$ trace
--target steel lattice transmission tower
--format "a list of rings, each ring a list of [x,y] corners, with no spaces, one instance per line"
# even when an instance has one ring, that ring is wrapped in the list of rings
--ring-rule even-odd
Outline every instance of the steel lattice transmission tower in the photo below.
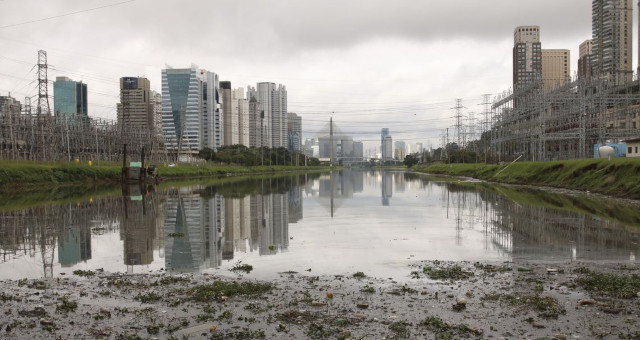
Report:
[[[463,130],[462,132],[463,125],[462,120],[463,116],[462,114],[462,110],[464,107],[462,104],[462,99],[456,99],[456,106],[452,109],[456,109],[456,113],[455,117],[456,121],[455,128],[456,126],[456,136],[457,140],[458,148],[462,148],[463,147],[462,142],[462,138]]]
[[[47,72],[48,68],[47,59],[47,53],[43,50],[39,50],[38,53],[38,98],[37,115],[50,115],[50,109],[48,91],[48,79]]]

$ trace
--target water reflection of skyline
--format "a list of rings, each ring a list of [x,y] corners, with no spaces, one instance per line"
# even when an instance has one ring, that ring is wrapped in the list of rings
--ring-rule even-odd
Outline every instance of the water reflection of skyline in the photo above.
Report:
[[[515,189],[519,196],[530,195],[529,199],[516,201],[510,199],[506,188],[444,181],[410,173],[349,170],[315,175],[269,177],[211,185],[200,185],[132,193],[130,189],[125,195],[101,197],[87,201],[56,205],[46,205],[0,212],[0,279],[10,275],[3,270],[25,270],[16,277],[53,276],[66,270],[104,267],[108,270],[135,272],[146,268],[155,269],[165,268],[177,272],[196,272],[221,266],[242,258],[239,253],[267,256],[290,252],[290,226],[305,227],[304,201],[309,199],[327,212],[322,218],[338,217],[343,218],[373,207],[344,203],[348,201],[363,202],[372,195],[382,198],[374,204],[390,209],[410,209],[417,212],[432,207],[439,207],[433,216],[436,226],[426,226],[440,233],[451,233],[457,247],[462,250],[477,242],[483,242],[484,252],[498,258],[538,260],[635,261],[640,238],[637,209],[607,208],[590,211],[587,207],[609,204],[594,198],[579,198],[544,192]],[[404,221],[400,212],[389,221]],[[601,212],[609,210],[615,211],[614,216]],[[621,211],[633,211],[623,217]]]
[[[287,250],[289,243],[289,223],[295,223],[303,218],[302,205],[302,197],[303,183],[296,183],[300,178],[286,177],[260,183],[260,192],[242,197],[225,197],[218,193],[208,196],[192,193],[199,191],[200,187],[188,187],[170,191],[166,200],[166,213],[164,223],[166,241],[165,250],[165,265],[168,270],[192,272],[219,267],[223,260],[232,261],[236,252],[258,252],[260,256],[271,255]],[[266,192],[277,191],[280,184],[289,184],[290,188],[284,192]]]

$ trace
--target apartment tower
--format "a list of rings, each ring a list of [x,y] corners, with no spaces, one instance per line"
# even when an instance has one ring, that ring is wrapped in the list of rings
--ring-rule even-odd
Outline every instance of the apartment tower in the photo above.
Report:
[[[592,68],[591,63],[593,47],[593,39],[588,39],[579,45],[578,73],[578,79],[588,78],[592,77],[593,73],[592,72]]]
[[[256,88],[249,86],[247,92],[248,98],[254,97],[257,99],[258,109],[261,119],[261,135],[262,139],[261,146],[265,146],[270,148],[287,147],[287,92],[285,86],[269,82],[262,82],[257,84]]]
[[[234,122],[233,113],[234,115],[233,109],[232,96],[231,81],[220,81],[220,88],[222,100],[223,130],[223,145],[233,145],[233,131],[232,126]]]
[[[570,67],[570,50],[566,49],[542,49],[542,75],[544,91],[547,92],[562,86],[570,82],[571,78]]]
[[[258,102],[256,96],[250,96],[248,104],[248,112],[249,120],[248,124],[249,134],[249,147],[262,147],[262,140],[263,142],[262,133],[262,122],[263,116],[262,112],[259,108]]]
[[[515,29],[514,34],[513,63],[513,83],[514,89],[533,83],[542,76],[542,52],[540,38],[540,30],[539,26],[520,26]]]
[[[234,119],[232,126],[233,144],[239,144],[249,146],[249,102],[245,97],[244,88],[240,87],[232,90],[232,108]]]
[[[633,19],[632,10],[632,0],[593,0],[592,5],[592,31],[593,45],[592,70],[595,77],[604,77],[610,84],[617,85],[632,81],[632,23]]]
[[[128,129],[135,129],[154,130],[155,122],[154,110],[150,88],[150,83],[148,79],[136,77],[122,77],[120,80],[120,103],[117,104],[117,120],[120,125],[124,126]]]

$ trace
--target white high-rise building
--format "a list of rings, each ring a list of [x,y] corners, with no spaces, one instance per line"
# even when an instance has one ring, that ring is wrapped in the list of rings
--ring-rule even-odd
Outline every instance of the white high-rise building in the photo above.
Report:
[[[153,108],[154,126],[154,131],[161,135],[162,133],[162,98],[161,94],[155,91],[151,90],[150,93],[150,102]]]
[[[268,82],[257,83],[257,89],[249,86],[247,92],[247,98],[255,97],[258,102],[258,113],[262,118],[262,145],[270,148],[287,147],[287,93],[285,85],[278,85]]]
[[[245,97],[244,92],[244,88],[240,87],[232,90],[233,109],[235,113],[235,118],[233,126],[234,132],[233,134],[234,138],[234,144],[241,144],[249,147],[249,101]]]
[[[382,128],[381,133],[381,159],[386,160],[391,160],[393,157],[393,149],[392,138],[390,134],[389,133],[389,129],[387,128]]]
[[[222,117],[220,110],[220,95],[218,74],[201,69],[196,66],[186,69],[162,69],[162,129],[167,149],[194,152],[206,147],[216,150],[222,145],[223,134]]]

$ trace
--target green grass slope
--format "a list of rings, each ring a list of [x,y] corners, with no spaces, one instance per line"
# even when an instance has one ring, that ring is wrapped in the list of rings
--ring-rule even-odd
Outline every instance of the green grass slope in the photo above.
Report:
[[[539,186],[545,186],[595,192],[613,196],[636,199],[640,199],[640,159],[626,158],[618,158],[613,160],[599,159],[573,160],[546,162],[522,162],[510,164],[495,165],[475,164],[440,164],[419,168],[412,168],[416,171],[428,173],[470,177],[495,182]]]

